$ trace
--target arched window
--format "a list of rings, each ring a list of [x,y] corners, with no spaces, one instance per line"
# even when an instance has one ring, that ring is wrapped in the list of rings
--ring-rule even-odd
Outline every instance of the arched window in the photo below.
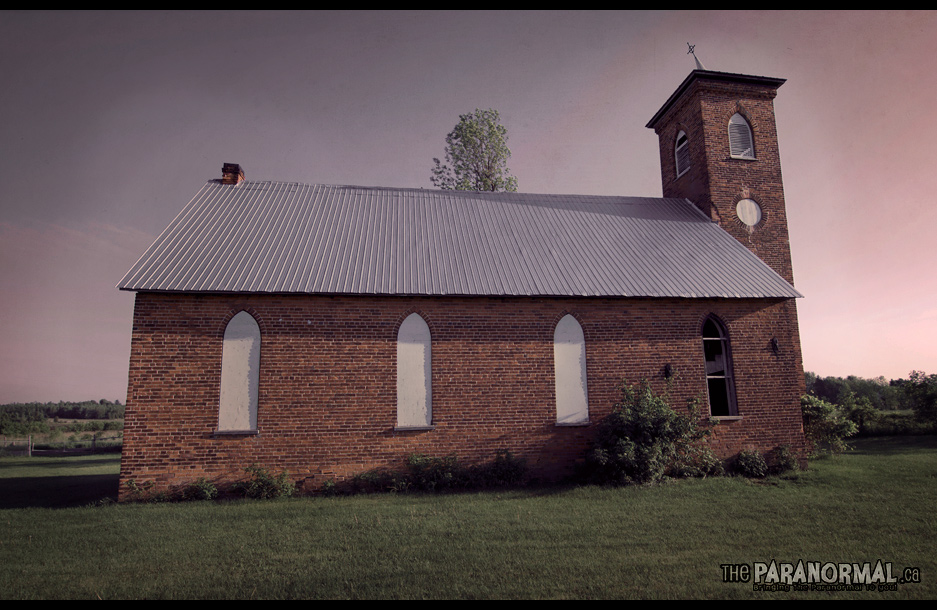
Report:
[[[557,324],[554,335],[554,356],[557,423],[562,424],[584,423],[588,421],[587,373],[584,334],[578,321],[572,315],[565,315]]]
[[[714,318],[710,317],[704,322],[702,334],[706,376],[710,409],[710,413],[713,417],[737,415],[736,401],[732,377],[727,334],[724,327]]]
[[[755,159],[752,133],[748,122],[741,114],[737,113],[731,117],[728,126],[728,133],[730,149],[730,156],[736,158],[751,159]]]
[[[420,315],[413,313],[404,320],[399,329],[397,340],[397,428],[426,428],[432,426],[431,349],[431,338],[429,326]]]
[[[677,136],[675,147],[675,155],[676,171],[677,177],[682,176],[690,168],[690,159],[687,134],[683,131],[680,131]]]
[[[257,421],[261,339],[259,326],[253,317],[245,311],[241,311],[230,320],[226,327],[223,342],[219,417],[217,430],[230,432],[245,431],[257,431]]]

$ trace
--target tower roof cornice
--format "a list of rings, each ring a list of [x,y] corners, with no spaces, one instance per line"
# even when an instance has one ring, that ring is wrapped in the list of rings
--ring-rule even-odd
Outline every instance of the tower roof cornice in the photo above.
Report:
[[[787,79],[739,74],[697,69],[692,71],[647,124],[646,128],[655,129],[658,123],[695,82],[702,81],[767,87],[775,90],[785,83]]]

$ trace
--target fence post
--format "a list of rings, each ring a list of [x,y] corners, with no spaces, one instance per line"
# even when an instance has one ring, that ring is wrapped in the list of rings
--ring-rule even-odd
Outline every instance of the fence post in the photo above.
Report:
[[[32,457],[32,439],[31,434],[27,436],[27,457]]]

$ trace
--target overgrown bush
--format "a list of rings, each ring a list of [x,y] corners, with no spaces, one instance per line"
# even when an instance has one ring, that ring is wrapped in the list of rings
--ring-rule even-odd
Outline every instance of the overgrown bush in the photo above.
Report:
[[[771,453],[771,458],[769,462],[769,473],[775,475],[800,469],[800,463],[790,445],[783,445],[776,448]]]
[[[410,490],[410,484],[408,474],[385,469],[375,469],[354,475],[348,483],[337,486],[337,490],[348,494],[394,492],[404,492]],[[335,493],[335,489],[330,492]]]
[[[200,478],[195,481],[183,487],[180,493],[180,499],[184,501],[203,500],[214,500],[218,495],[218,488],[209,480],[204,478]]]
[[[334,495],[340,491],[344,493],[364,493],[421,491],[436,492],[519,486],[527,481],[528,469],[525,461],[512,455],[509,450],[499,450],[493,462],[470,466],[463,465],[455,455],[441,457],[413,454],[408,457],[407,470],[403,472],[385,469],[377,469],[358,474],[343,486],[330,481],[327,489],[323,486],[323,493]]]
[[[468,479],[468,473],[462,466],[455,455],[451,455],[443,457],[432,457],[421,454],[414,454],[409,456],[408,461],[409,483],[408,488],[423,491],[444,491],[465,486]]]
[[[193,482],[168,490],[153,491],[154,483],[150,481],[139,484],[133,479],[128,480],[126,484],[129,493],[126,499],[133,502],[145,502],[150,503],[204,500],[212,500],[218,497],[219,492],[216,486],[210,481],[204,478],[200,478]]]
[[[149,489],[152,484],[150,483],[138,484],[135,479],[128,479],[125,485],[128,490],[128,500],[136,502],[141,501],[145,501],[149,493]]]
[[[174,498],[169,491],[153,491],[154,482],[150,481],[139,484],[133,479],[127,481],[126,486],[129,492],[127,499],[133,502],[147,502],[152,503],[169,502]]]
[[[235,484],[231,490],[235,493],[249,498],[260,499],[267,499],[293,496],[295,489],[295,482],[290,479],[287,471],[283,471],[276,475],[266,468],[258,465],[252,465],[245,468],[245,472],[249,475],[249,479]]]
[[[805,436],[812,454],[817,455],[824,452],[837,453],[846,450],[848,446],[846,439],[856,434],[858,427],[855,423],[847,418],[840,407],[812,395],[804,395],[801,400]]]
[[[737,456],[735,460],[735,471],[744,476],[750,478],[763,478],[767,476],[768,472],[768,465],[763,455],[756,450],[743,450]]]
[[[621,383],[621,399],[615,406],[613,412],[599,424],[593,446],[587,455],[586,475],[590,481],[605,484],[650,484],[659,482],[667,477],[705,476],[722,473],[722,465],[705,441],[710,432],[709,425],[701,424],[697,401],[690,401],[686,412],[678,413],[670,406],[668,395],[657,395],[646,381],[637,388]]]

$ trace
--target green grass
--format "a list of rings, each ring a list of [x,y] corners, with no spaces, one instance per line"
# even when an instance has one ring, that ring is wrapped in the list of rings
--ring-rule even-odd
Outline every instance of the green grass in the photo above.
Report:
[[[853,453],[812,462],[810,470],[793,477],[754,482],[736,477],[681,481],[656,487],[612,489],[589,487],[440,495],[391,495],[211,503],[114,505],[52,509],[44,500],[29,508],[0,509],[0,597],[9,599],[98,598],[605,598],[871,599],[932,598],[937,596],[937,514],[937,437],[863,438]],[[760,592],[748,584],[723,582],[720,564],[799,560],[827,562],[891,561],[896,573],[908,565],[921,569],[921,584],[900,584],[897,592]],[[0,460],[0,484],[10,471],[21,487],[33,471],[59,477],[52,465],[19,466],[24,460]],[[93,467],[86,458],[78,460],[85,473],[103,467],[116,477],[116,464],[104,457]],[[0,494],[0,506],[8,506],[5,492]]]

